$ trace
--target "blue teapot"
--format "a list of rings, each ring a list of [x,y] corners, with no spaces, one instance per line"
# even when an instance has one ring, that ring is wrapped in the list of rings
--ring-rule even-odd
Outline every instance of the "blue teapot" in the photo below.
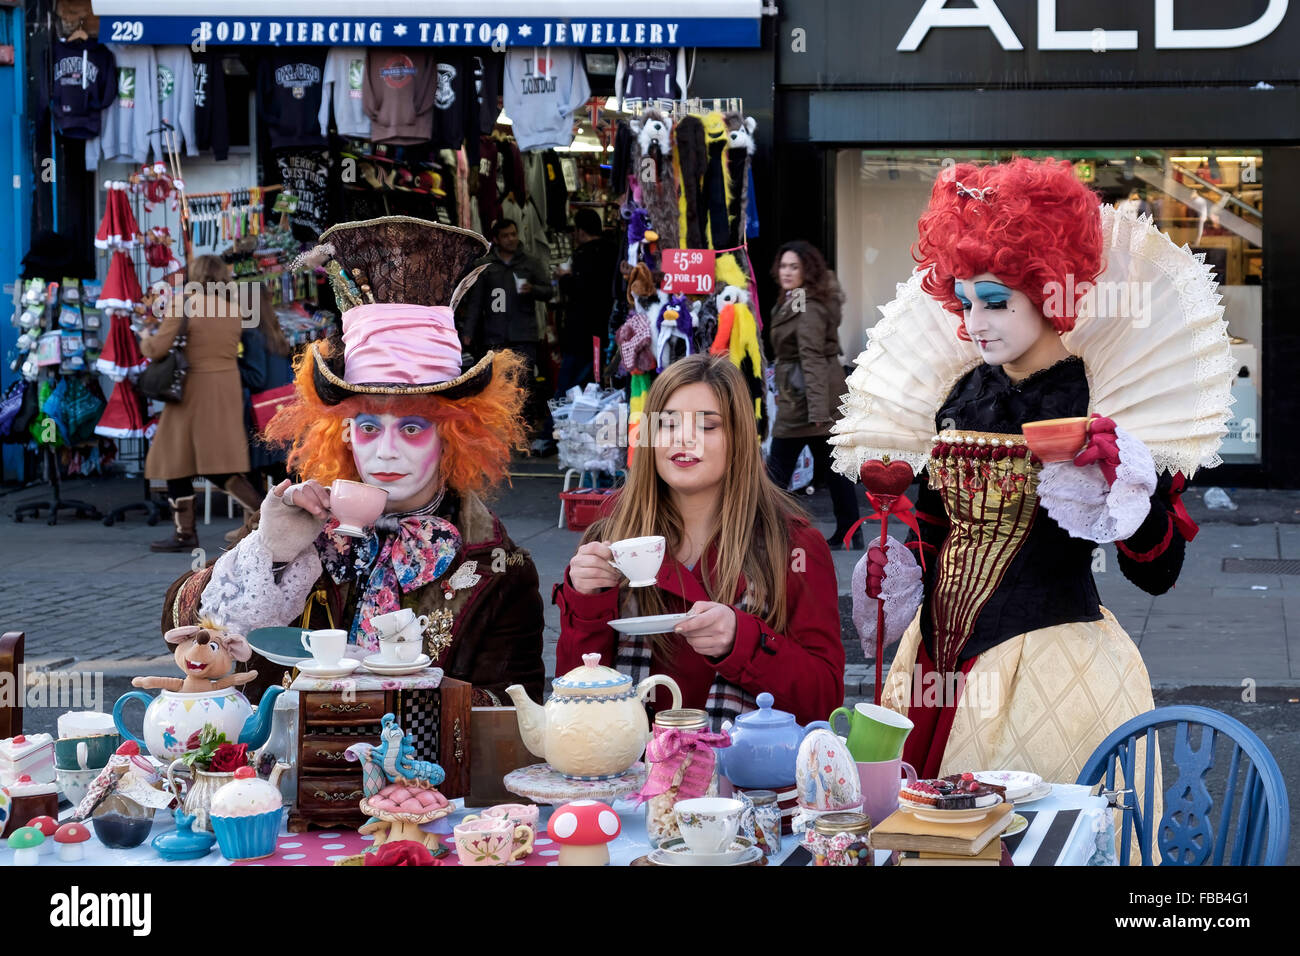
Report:
[[[814,721],[805,728],[798,725],[791,713],[773,709],[774,699],[770,692],[757,695],[758,710],[738,716],[734,726],[726,720],[721,727],[731,735],[732,746],[717,751],[722,773],[738,788],[788,789],[796,783],[796,764],[799,745],[807,733],[815,729],[831,729],[827,721]]]

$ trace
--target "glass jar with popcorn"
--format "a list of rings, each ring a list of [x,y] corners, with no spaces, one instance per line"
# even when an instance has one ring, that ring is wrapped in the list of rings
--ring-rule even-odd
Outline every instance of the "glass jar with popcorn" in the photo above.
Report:
[[[681,708],[659,712],[655,718],[652,739],[646,748],[647,782],[638,796],[646,803],[648,839],[652,847],[658,847],[662,842],[680,836],[673,809],[678,800],[717,795],[719,791],[719,770],[714,749],[729,746],[730,738],[727,733],[710,733],[707,713],[698,709]]]

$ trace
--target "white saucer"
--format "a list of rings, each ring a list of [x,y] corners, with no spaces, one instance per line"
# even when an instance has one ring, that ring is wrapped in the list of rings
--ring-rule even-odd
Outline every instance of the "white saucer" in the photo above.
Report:
[[[671,633],[676,625],[690,616],[682,612],[681,614],[668,614],[616,619],[609,622],[612,628],[621,633],[641,636],[657,634]]]
[[[1023,806],[1027,804],[1035,802],[1051,795],[1054,786],[1049,782],[1045,781],[1030,792],[1022,796],[1016,798],[1010,801],[1017,807]]]
[[[731,850],[717,854],[692,854],[681,839],[667,841],[648,855],[651,862],[661,865],[676,866],[738,866],[747,865],[762,857],[763,851],[742,838],[738,838],[733,844]]]
[[[943,823],[959,823],[975,821],[985,817],[1001,805],[1001,801],[987,806],[965,809],[942,809],[930,806],[911,803],[900,799],[899,808],[925,821]]]
[[[314,659],[308,658],[297,663],[297,668],[301,674],[314,678],[332,678],[350,675],[361,662],[353,658],[343,658],[334,666],[325,666],[317,664]]]
[[[428,667],[432,663],[429,655],[421,653],[415,660],[408,662],[389,662],[382,660],[381,655],[376,654],[366,658],[362,662],[363,666],[371,672],[385,676],[401,676],[415,673]]]

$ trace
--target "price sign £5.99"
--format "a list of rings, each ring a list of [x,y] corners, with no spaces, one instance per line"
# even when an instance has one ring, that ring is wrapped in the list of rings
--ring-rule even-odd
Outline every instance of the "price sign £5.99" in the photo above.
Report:
[[[716,254],[714,250],[688,249],[668,249],[662,251],[661,269],[663,273],[662,290],[669,293],[696,295],[713,293]]]

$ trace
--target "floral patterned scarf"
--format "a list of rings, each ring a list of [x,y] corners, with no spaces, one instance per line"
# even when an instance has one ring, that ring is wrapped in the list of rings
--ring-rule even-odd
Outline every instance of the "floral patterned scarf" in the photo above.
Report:
[[[432,513],[438,502],[416,512],[381,516],[364,540],[334,533],[339,521],[329,519],[316,546],[324,567],[336,584],[354,579],[362,590],[349,634],[349,641],[370,650],[379,650],[378,636],[370,622],[374,616],[401,609],[402,595],[433,582],[448,570],[462,547],[461,533],[452,522]]]

